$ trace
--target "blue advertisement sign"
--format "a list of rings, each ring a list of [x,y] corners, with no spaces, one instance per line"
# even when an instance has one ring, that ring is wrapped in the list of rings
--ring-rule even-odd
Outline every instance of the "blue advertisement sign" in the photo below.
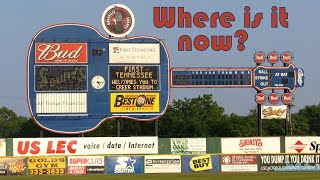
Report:
[[[144,157],[142,156],[115,156],[113,157],[106,157],[105,159],[107,168],[106,169],[106,173],[109,174],[141,174],[145,171],[143,170],[144,164]]]
[[[182,156],[182,172],[220,172],[220,155],[207,155],[195,156],[191,156],[187,155],[189,156]]]
[[[113,118],[123,118],[141,121],[153,120],[164,114],[169,102],[169,71],[170,67],[168,51],[161,39],[149,36],[137,36],[130,38],[111,38],[104,36],[91,26],[79,24],[58,24],[42,29],[35,35],[30,44],[27,63],[27,96],[29,109],[33,118],[41,128],[58,133],[81,133],[93,130],[99,126],[103,121]]]

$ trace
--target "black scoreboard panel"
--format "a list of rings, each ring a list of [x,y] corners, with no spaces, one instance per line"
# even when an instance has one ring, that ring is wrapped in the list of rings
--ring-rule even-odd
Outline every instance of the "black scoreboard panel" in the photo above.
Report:
[[[160,70],[159,72],[160,66],[158,65],[118,65],[120,66],[114,65],[110,65],[109,68],[109,90],[112,91],[146,91],[144,90],[151,91],[160,91]]]
[[[38,65],[40,66],[35,66],[35,91],[83,91],[87,90],[87,66],[42,66]]]
[[[229,68],[225,69],[214,70],[193,70],[195,69],[182,71],[183,70],[174,70],[174,69],[171,71],[172,75],[172,87],[187,86],[193,87],[198,86],[214,87],[225,86],[252,86],[251,71],[250,69],[240,70],[233,70]]]

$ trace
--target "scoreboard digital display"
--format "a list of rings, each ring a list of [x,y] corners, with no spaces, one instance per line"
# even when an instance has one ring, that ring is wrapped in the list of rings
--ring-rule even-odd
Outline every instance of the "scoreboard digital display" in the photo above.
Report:
[[[82,91],[87,90],[87,66],[35,66],[35,91]]]
[[[200,70],[192,68],[182,70],[174,69],[171,71],[172,81],[172,87],[181,87],[185,86],[192,87],[208,87],[208,88],[212,87],[216,88],[221,87],[230,87],[235,86],[252,87],[251,69],[243,69],[221,68],[209,68],[204,70]]]
[[[112,66],[110,64],[109,69],[109,90],[112,91],[146,91],[144,90],[153,91],[159,91],[160,89],[160,72],[159,70],[160,66],[156,65],[153,66],[149,65],[139,65],[141,66],[134,65]]]

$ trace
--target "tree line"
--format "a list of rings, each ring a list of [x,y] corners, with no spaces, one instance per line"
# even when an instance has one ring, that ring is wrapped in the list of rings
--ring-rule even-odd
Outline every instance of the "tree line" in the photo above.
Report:
[[[258,136],[258,130],[257,109],[251,109],[247,116],[241,116],[233,113],[229,115],[225,113],[224,108],[220,107],[217,102],[213,101],[212,94],[205,94],[196,98],[175,100],[169,105],[165,114],[157,120],[148,122],[141,122],[124,119],[114,119],[108,120],[103,123],[96,129],[83,135],[87,137],[108,137],[117,136],[117,121],[120,121],[120,132],[121,136],[155,136],[155,124],[157,123],[159,137],[239,137]],[[9,138],[46,137],[59,137],[80,136],[76,135],[56,134],[42,129],[30,118],[19,116],[13,111],[3,106],[0,110],[0,138]],[[320,135],[320,104],[316,105],[306,106],[297,113],[292,114],[293,136],[309,136]],[[285,120],[274,119],[272,120],[262,120],[262,136],[285,136]]]

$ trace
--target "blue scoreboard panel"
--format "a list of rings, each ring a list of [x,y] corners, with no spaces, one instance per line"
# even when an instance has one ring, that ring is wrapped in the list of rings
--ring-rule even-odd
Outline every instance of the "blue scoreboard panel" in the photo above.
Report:
[[[204,88],[242,88],[240,87],[247,88],[252,87],[252,70],[248,68],[173,68],[171,71],[171,87],[176,88],[197,88],[195,87]]]

